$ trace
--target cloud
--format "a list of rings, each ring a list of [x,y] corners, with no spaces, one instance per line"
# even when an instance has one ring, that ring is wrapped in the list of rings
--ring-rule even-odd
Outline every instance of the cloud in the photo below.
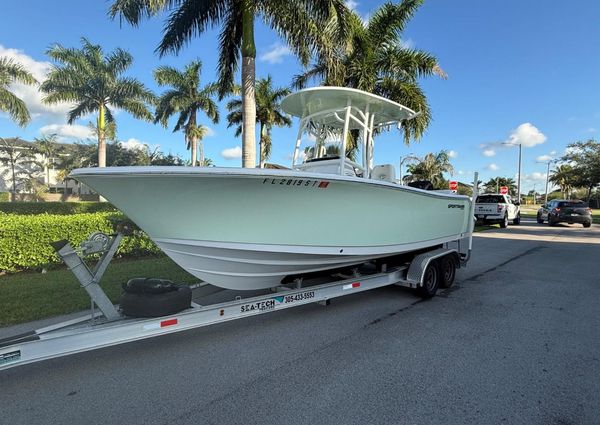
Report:
[[[550,155],[543,155],[536,157],[536,161],[541,162],[547,162],[552,160],[554,158]]]
[[[262,61],[267,62],[271,64],[275,64],[283,62],[284,55],[285,56],[291,55],[291,50],[286,46],[285,46],[280,43],[276,43],[269,46],[268,51],[264,52],[259,56],[259,60]]]
[[[126,141],[120,141],[121,146],[126,149],[129,150],[145,149],[149,145],[137,139],[133,138],[130,138]]]
[[[593,133],[597,131],[596,128],[592,127],[591,127],[587,129],[588,132]]]
[[[10,84],[11,91],[25,102],[33,119],[39,118],[43,118],[50,122],[65,121],[67,113],[74,105],[66,102],[53,105],[47,105],[42,102],[43,94],[39,91],[36,85],[30,86],[19,83]],[[30,57],[20,50],[5,47],[0,44],[0,57],[6,57],[20,64],[26,69],[41,83],[46,79],[47,74],[51,68],[51,63],[42,61],[37,61]]]
[[[56,134],[60,142],[70,141],[67,139],[75,139],[79,140],[84,139],[95,139],[96,137],[92,130],[89,127],[76,124],[71,125],[65,124],[52,124],[41,127],[39,131],[43,136],[49,135]]]
[[[459,154],[455,151],[454,150],[450,150],[449,152],[448,150],[448,156],[451,158],[456,158],[458,155]]]
[[[520,144],[524,147],[532,147],[545,142],[547,138],[540,130],[531,124],[527,122],[520,125],[510,133],[509,138],[503,143],[509,144],[518,145]]]
[[[496,155],[496,153],[494,149],[488,148],[483,151],[482,154],[487,157],[491,157]]]
[[[493,171],[497,171],[499,168],[499,166],[494,163],[490,163],[490,164],[486,166],[486,169]]]
[[[240,159],[242,156],[242,148],[238,146],[236,146],[236,147],[224,149],[225,150],[221,151],[221,155],[224,159],[229,160]]]
[[[416,43],[410,38],[406,39],[401,39],[399,42],[400,46],[405,49],[409,49],[411,50],[415,48]]]
[[[359,4],[359,2],[354,0],[346,0],[346,5],[349,9],[354,10],[356,10]]]
[[[461,176],[465,174],[466,173],[462,170],[459,170],[458,173],[458,175],[462,175]]]
[[[206,128],[206,132],[205,137],[214,137],[216,135],[215,131],[211,127],[205,126],[204,127]]]

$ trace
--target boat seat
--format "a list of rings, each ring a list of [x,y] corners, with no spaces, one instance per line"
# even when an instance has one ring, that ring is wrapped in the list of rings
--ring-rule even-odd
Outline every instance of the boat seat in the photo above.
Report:
[[[391,164],[385,164],[381,165],[375,165],[371,173],[371,178],[375,180],[381,180],[390,182],[395,183],[395,167]]]

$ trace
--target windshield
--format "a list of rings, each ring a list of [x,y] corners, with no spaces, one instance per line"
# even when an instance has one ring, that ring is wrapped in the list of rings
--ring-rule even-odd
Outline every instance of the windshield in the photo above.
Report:
[[[582,208],[586,208],[588,207],[587,203],[586,203],[582,201],[566,201],[562,202],[559,202],[558,207],[571,207]]]

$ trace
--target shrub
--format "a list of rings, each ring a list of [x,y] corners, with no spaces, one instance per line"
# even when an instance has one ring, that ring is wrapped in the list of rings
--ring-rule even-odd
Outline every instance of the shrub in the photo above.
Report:
[[[75,247],[87,238],[91,232],[100,231],[109,234],[113,232],[113,223],[120,220],[124,220],[125,216],[120,213],[99,212],[88,214],[56,215],[43,214],[37,215],[20,215],[0,213],[0,271],[13,272],[28,269],[38,269],[62,262],[49,243],[66,238]],[[124,238],[116,255],[132,257],[161,253],[159,249],[141,230],[136,230],[132,235]]]
[[[8,202],[10,198],[10,196],[9,192],[0,192],[0,203],[4,202]]]
[[[0,211],[11,214],[31,215],[44,214],[52,214],[61,215],[106,212],[114,212],[118,211],[112,204],[105,202],[0,202]]]

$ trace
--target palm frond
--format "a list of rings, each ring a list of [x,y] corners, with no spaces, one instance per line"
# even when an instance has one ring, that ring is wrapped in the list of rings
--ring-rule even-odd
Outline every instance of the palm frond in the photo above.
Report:
[[[30,114],[24,101],[19,98],[7,89],[0,87],[0,111],[8,112],[9,116],[20,126],[24,128],[31,118]]]
[[[223,27],[220,34],[219,39],[220,49],[218,65],[218,73],[219,95],[220,99],[232,92],[234,85],[234,75],[237,70],[242,40],[242,34],[243,30],[242,25],[241,8],[231,8],[224,17]]]
[[[163,38],[156,50],[161,56],[169,52],[177,53],[191,38],[202,33],[212,25],[221,21],[226,16],[228,3],[226,0],[201,1],[191,0],[180,0],[177,8],[171,13],[163,30]]]

